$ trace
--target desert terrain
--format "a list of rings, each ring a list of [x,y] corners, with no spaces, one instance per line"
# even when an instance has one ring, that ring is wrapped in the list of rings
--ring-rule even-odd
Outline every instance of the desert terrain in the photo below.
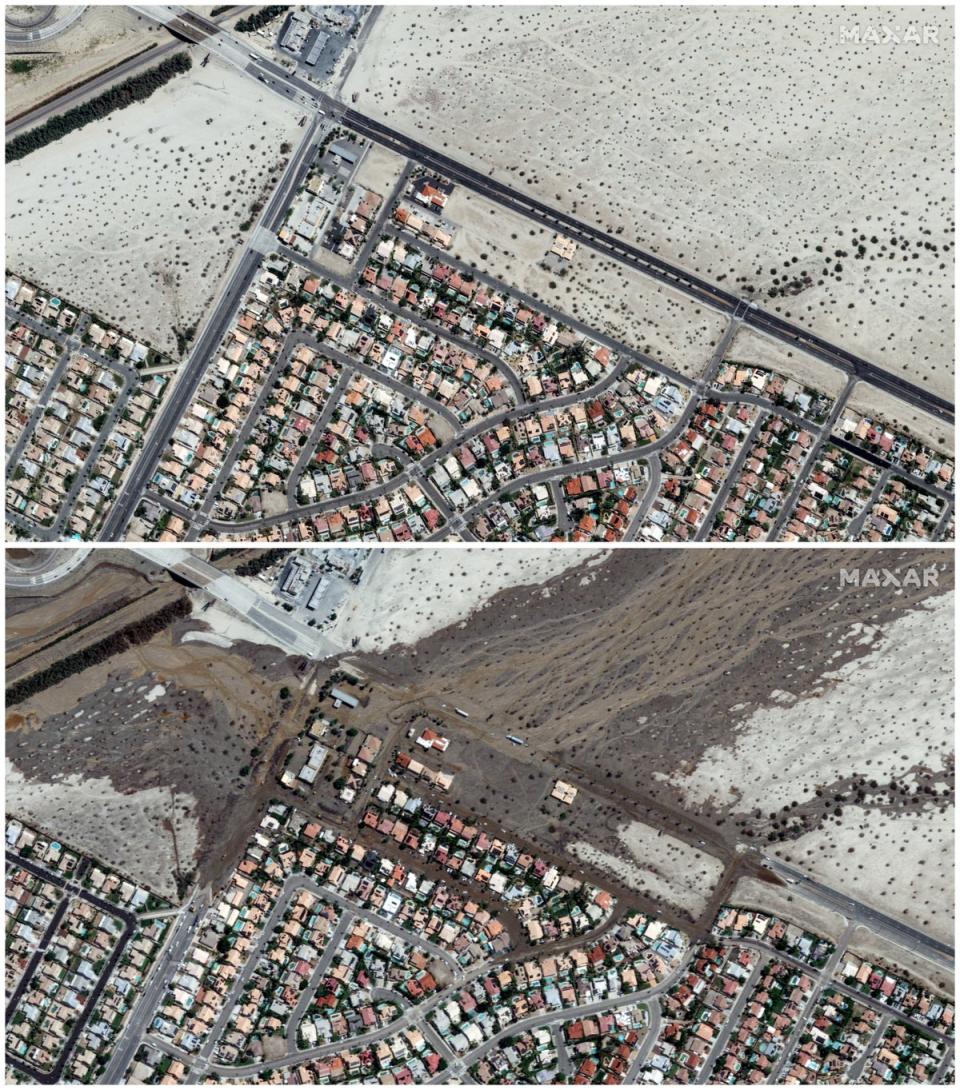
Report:
[[[412,729],[430,722],[452,741],[441,762],[456,780],[436,801],[697,934],[743,881],[757,904],[799,903],[802,916],[834,935],[837,920],[772,879],[761,858],[773,855],[880,911],[944,940],[952,934],[954,752],[951,710],[954,576],[950,551],[885,549],[882,564],[901,585],[850,586],[842,573],[878,564],[875,550],[549,550],[383,550],[339,610],[333,638],[349,651],[321,663],[284,656],[222,610],[149,565],[113,551],[65,579],[62,595],[26,590],[8,596],[14,642],[7,652],[19,676],[101,636],[108,621],[98,601],[116,602],[118,616],[154,610],[161,594],[188,599],[190,610],[155,635],[10,705],[7,716],[8,793],[11,807],[68,841],[88,840],[109,863],[130,869],[167,893],[195,873],[209,882],[226,868],[262,805],[279,790],[276,778],[338,663],[357,679],[365,704],[346,721],[396,744]],[[570,805],[550,796],[558,778],[578,788]],[[124,835],[103,831],[102,812],[115,816]],[[325,814],[334,803],[319,785],[315,805]]]
[[[544,258],[553,244],[554,234],[470,191],[458,186],[444,208],[444,218],[457,226],[451,250],[456,259],[498,278],[545,303],[690,377],[701,375],[726,326],[724,317],[676,290],[633,271],[581,245],[567,265],[552,270],[544,265]]]
[[[83,6],[82,14],[59,34],[35,43],[17,44],[15,53],[8,52],[5,67],[6,106],[5,115],[8,120],[20,115],[61,94],[77,84],[97,76],[132,56],[151,50],[170,41],[170,36],[163,28],[122,5]],[[15,58],[30,62],[27,71],[16,71],[13,64]]]
[[[177,336],[194,328],[221,289],[223,277],[245,234],[241,229],[255,204],[263,201],[300,138],[299,112],[230,66],[215,60],[201,68],[204,50],[184,46],[194,61],[190,72],[179,75],[146,100],[116,111],[7,166],[6,238],[8,267],[174,357],[179,356]]]
[[[948,8],[728,7],[397,7],[384,8],[344,85],[344,98],[359,109],[492,175],[726,287],[758,299],[767,307],[892,371],[951,397],[953,369],[952,238],[953,223],[952,132],[953,14]],[[917,35],[917,41],[872,41],[883,24]]]

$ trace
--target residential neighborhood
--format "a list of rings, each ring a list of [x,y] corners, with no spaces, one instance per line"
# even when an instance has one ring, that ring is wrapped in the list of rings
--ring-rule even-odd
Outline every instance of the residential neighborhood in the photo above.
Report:
[[[819,374],[795,378],[770,365],[740,362],[734,350],[747,313],[737,309],[721,342],[695,379],[668,357],[657,358],[578,318],[583,300],[568,293],[567,313],[458,255],[458,182],[333,121],[320,124],[269,227],[260,227],[248,256],[249,275],[211,320],[203,345],[182,368],[161,358],[152,348],[14,275],[8,276],[8,523],[16,537],[93,539],[120,535],[137,542],[219,541],[408,543],[437,540],[509,542],[891,542],[944,540],[953,526],[953,455],[881,415],[852,408],[853,378],[830,393],[818,388]],[[551,234],[539,264],[546,274],[563,278],[578,259],[580,243],[558,231]],[[159,414],[171,388],[176,402]]]

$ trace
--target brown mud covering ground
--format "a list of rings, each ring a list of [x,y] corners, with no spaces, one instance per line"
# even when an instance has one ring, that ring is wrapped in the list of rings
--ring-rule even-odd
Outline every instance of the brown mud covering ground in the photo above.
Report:
[[[907,570],[935,570],[936,586],[841,586],[841,569],[877,567],[877,554],[861,550],[749,552],[737,551],[623,550],[588,572],[574,569],[543,586],[503,592],[469,619],[409,648],[357,659],[370,676],[400,684],[412,710],[434,714],[455,740],[448,752],[464,769],[455,780],[451,802],[535,838],[542,846],[597,865],[603,853],[650,872],[631,881],[638,892],[668,897],[670,908],[706,920],[716,897],[682,895],[702,863],[671,843],[654,852],[644,823],[715,856],[727,869],[721,887],[736,873],[756,872],[743,846],[781,855],[816,874],[819,861],[859,844],[847,871],[837,861],[821,876],[835,886],[847,878],[864,901],[936,933],[952,928],[951,826],[953,801],[952,690],[952,625],[933,624],[950,610],[953,564],[942,550],[883,552],[883,567],[908,584]],[[575,783],[582,793],[566,811],[548,796],[554,774]],[[913,864],[890,858],[890,843],[872,834],[864,812],[884,825]],[[927,640],[920,662],[906,652],[909,623]],[[806,737],[812,752],[801,767],[790,749]],[[865,697],[849,686],[876,673],[880,679]],[[456,705],[470,712],[466,721],[451,711]],[[730,755],[744,762],[745,783]],[[924,851],[931,836],[943,850]]]
[[[430,718],[452,741],[448,751],[427,762],[456,774],[444,805],[610,889],[621,899],[698,932],[744,878],[790,894],[759,865],[759,851],[778,855],[877,908],[938,935],[952,925],[953,763],[951,718],[953,561],[945,550],[884,550],[882,567],[894,574],[876,586],[841,586],[841,572],[878,566],[876,550],[620,550],[534,585],[503,590],[476,612],[413,646],[349,657],[372,688],[373,700],[354,716],[354,726],[380,734],[390,750],[406,743],[406,729]],[[228,647],[182,639],[206,628],[202,594],[193,594],[194,613],[148,642],[38,694],[7,714],[8,806],[166,892],[192,878],[215,883],[232,864],[270,798],[287,796],[275,778],[332,665],[287,659],[271,648],[238,641]],[[319,783],[307,807],[356,835],[362,806],[390,763],[386,751],[354,807],[337,806],[332,785]],[[134,602],[183,589],[164,577],[149,588],[142,572],[104,563],[98,586]],[[64,595],[64,607],[76,623],[99,610],[87,586]],[[558,777],[579,788],[569,806],[549,796]],[[46,598],[31,602],[46,636],[55,630]],[[14,601],[21,641],[31,639],[29,609]],[[916,587],[909,571],[934,573],[936,586]]]

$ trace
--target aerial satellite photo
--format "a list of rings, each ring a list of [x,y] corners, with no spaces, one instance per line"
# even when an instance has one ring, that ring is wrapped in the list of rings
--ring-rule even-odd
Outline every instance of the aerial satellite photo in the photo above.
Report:
[[[6,8],[7,534],[25,540],[334,542],[339,540],[529,542],[876,542],[953,539],[953,12],[951,8],[348,6],[259,7],[101,6]]]
[[[8,549],[6,641],[7,1076],[26,1082],[537,1083],[954,1082],[953,922],[954,918],[953,553],[944,549],[720,551],[516,548],[223,550]]]
[[[6,1085],[955,1085],[955,865],[954,8],[941,6],[469,4],[124,5],[5,5],[4,1072]]]

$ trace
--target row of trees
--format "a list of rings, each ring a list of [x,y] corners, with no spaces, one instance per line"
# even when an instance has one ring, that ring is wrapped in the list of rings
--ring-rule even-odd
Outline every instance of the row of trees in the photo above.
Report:
[[[111,635],[40,670],[16,682],[6,689],[6,702],[8,706],[13,706],[83,670],[100,663],[130,648],[147,642],[177,620],[190,615],[191,605],[189,598],[184,596],[153,613],[129,624]]]
[[[259,9],[247,18],[240,19],[235,26],[235,29],[241,32],[247,32],[259,30],[279,15],[289,10],[289,5],[278,5],[276,6],[266,6]]]
[[[140,73],[132,76],[89,101],[48,119],[43,125],[16,136],[6,144],[6,162],[15,161],[42,147],[47,145],[92,122],[104,118],[114,111],[146,99],[176,76],[189,70],[193,64],[187,53],[179,53]]]

